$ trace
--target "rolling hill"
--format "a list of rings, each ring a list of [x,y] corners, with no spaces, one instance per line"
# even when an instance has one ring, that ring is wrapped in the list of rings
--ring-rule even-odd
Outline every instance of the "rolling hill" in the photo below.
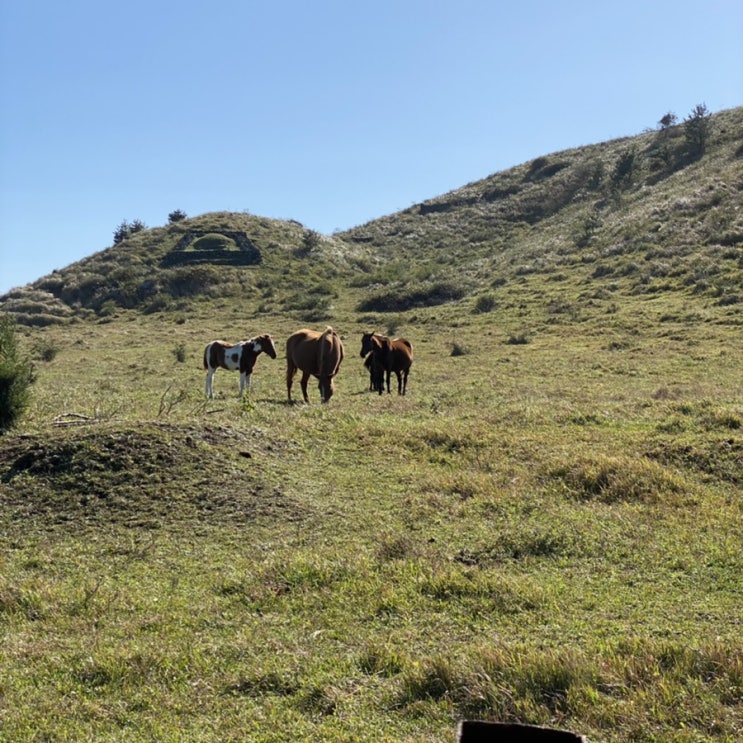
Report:
[[[555,307],[594,295],[632,297],[662,293],[675,295],[680,302],[713,309],[715,316],[735,323],[741,301],[743,226],[743,107],[710,116],[704,150],[691,157],[684,124],[592,146],[551,154],[454,190],[449,193],[333,236],[319,236],[296,222],[276,221],[246,214],[212,213],[136,233],[116,245],[0,297],[0,309],[14,314],[21,324],[39,325],[104,316],[122,308],[151,313],[196,299],[245,295],[248,286],[264,293],[263,309],[304,309],[311,318],[324,318],[335,294],[350,294],[360,311],[396,312],[455,301],[486,306],[496,294],[507,302],[532,302],[531,285],[540,284],[534,301]],[[309,298],[297,298],[292,287],[298,275],[310,279]]]

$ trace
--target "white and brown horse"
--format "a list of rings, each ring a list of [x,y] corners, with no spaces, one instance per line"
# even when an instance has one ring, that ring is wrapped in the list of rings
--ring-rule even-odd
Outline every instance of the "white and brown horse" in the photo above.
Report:
[[[372,361],[369,366],[372,386],[381,394],[385,391],[381,376],[385,377],[387,392],[390,393],[390,378],[392,371],[396,374],[398,382],[398,394],[405,395],[408,377],[413,360],[413,351],[412,344],[404,338],[397,338],[393,339],[374,333],[365,333],[362,337],[360,357],[366,357],[369,353]]]
[[[240,370],[240,397],[242,397],[245,390],[250,388],[251,375],[257,359],[261,352],[265,352],[270,358],[275,359],[277,355],[273,341],[270,335],[265,334],[233,345],[222,340],[214,340],[205,347],[203,365],[207,375],[206,380],[205,392],[207,397],[213,398],[213,379],[215,371],[219,368],[235,371]]]
[[[308,380],[311,374],[319,379],[320,400],[324,403],[329,401],[334,391],[334,378],[337,374],[344,356],[344,349],[340,338],[332,327],[327,327],[323,333],[307,329],[298,330],[288,338],[286,348],[287,370],[286,376],[288,400],[292,402],[291,393],[292,386],[297,370],[303,371],[300,383],[305,402],[309,403],[307,388]]]

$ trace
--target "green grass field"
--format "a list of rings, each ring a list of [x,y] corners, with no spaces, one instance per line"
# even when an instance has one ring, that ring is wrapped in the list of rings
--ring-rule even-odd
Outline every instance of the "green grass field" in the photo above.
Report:
[[[202,345],[214,336],[213,321],[194,312],[194,320],[174,326],[157,316],[46,330],[46,340],[60,351],[39,368],[32,407],[21,429],[3,438],[0,615],[3,629],[0,734],[5,740],[241,740],[452,741],[458,718],[487,718],[555,725],[586,734],[593,740],[736,740],[743,716],[741,493],[743,458],[740,344],[725,326],[678,325],[619,343],[598,321],[537,332],[528,343],[510,343],[495,314],[460,317],[457,325],[427,318],[398,332],[413,339],[416,355],[407,397],[371,395],[358,351],[363,325],[338,322],[347,351],[332,402],[322,406],[313,383],[310,406],[285,404],[283,341],[296,324],[274,316],[252,321],[256,332],[271,331],[280,350],[278,359],[259,358],[249,399],[237,401],[237,375],[217,372],[215,401],[203,401]],[[235,311],[223,326],[238,338],[241,323]],[[177,345],[185,347],[185,361],[175,361]]]

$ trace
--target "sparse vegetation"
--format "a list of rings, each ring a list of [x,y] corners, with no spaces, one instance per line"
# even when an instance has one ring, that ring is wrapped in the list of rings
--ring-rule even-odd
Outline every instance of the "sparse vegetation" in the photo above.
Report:
[[[57,355],[59,351],[58,347],[48,340],[44,339],[38,343],[35,349],[35,357],[44,362],[52,362]]]
[[[399,312],[417,308],[434,306],[461,299],[465,294],[464,288],[451,282],[435,282],[420,288],[410,288],[406,287],[381,293],[363,300],[357,307],[358,311],[365,312],[377,311],[384,312]]]
[[[457,341],[453,341],[451,344],[451,356],[455,357],[467,355],[467,351],[463,344]]]
[[[187,356],[187,350],[185,344],[182,342],[177,344],[173,351],[176,360],[180,363],[185,363]]]
[[[321,241],[321,237],[319,233],[313,230],[306,230],[303,232],[301,245],[295,249],[295,256],[299,258],[306,258],[312,255],[316,251],[319,246]]]
[[[486,294],[478,297],[475,303],[474,310],[477,313],[488,313],[493,311],[496,307],[496,300],[494,296],[490,294]]]

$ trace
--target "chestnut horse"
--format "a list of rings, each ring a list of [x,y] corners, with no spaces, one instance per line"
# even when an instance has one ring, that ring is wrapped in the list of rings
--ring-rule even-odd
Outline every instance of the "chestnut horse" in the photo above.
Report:
[[[379,394],[383,394],[382,373],[385,377],[387,392],[390,393],[390,378],[392,371],[396,374],[398,382],[398,394],[405,395],[408,377],[413,360],[413,350],[412,345],[408,340],[401,338],[390,339],[375,333],[363,333],[360,356],[364,357],[370,354],[372,359],[370,370],[372,385],[378,389]]]
[[[324,403],[329,401],[334,391],[333,379],[337,374],[344,356],[344,349],[339,336],[330,326],[322,333],[307,329],[302,329],[295,332],[288,338],[286,346],[287,370],[286,376],[288,400],[292,402],[291,391],[294,377],[298,369],[302,371],[300,384],[305,402],[309,403],[307,388],[308,378],[312,375],[318,378],[321,401]]]

